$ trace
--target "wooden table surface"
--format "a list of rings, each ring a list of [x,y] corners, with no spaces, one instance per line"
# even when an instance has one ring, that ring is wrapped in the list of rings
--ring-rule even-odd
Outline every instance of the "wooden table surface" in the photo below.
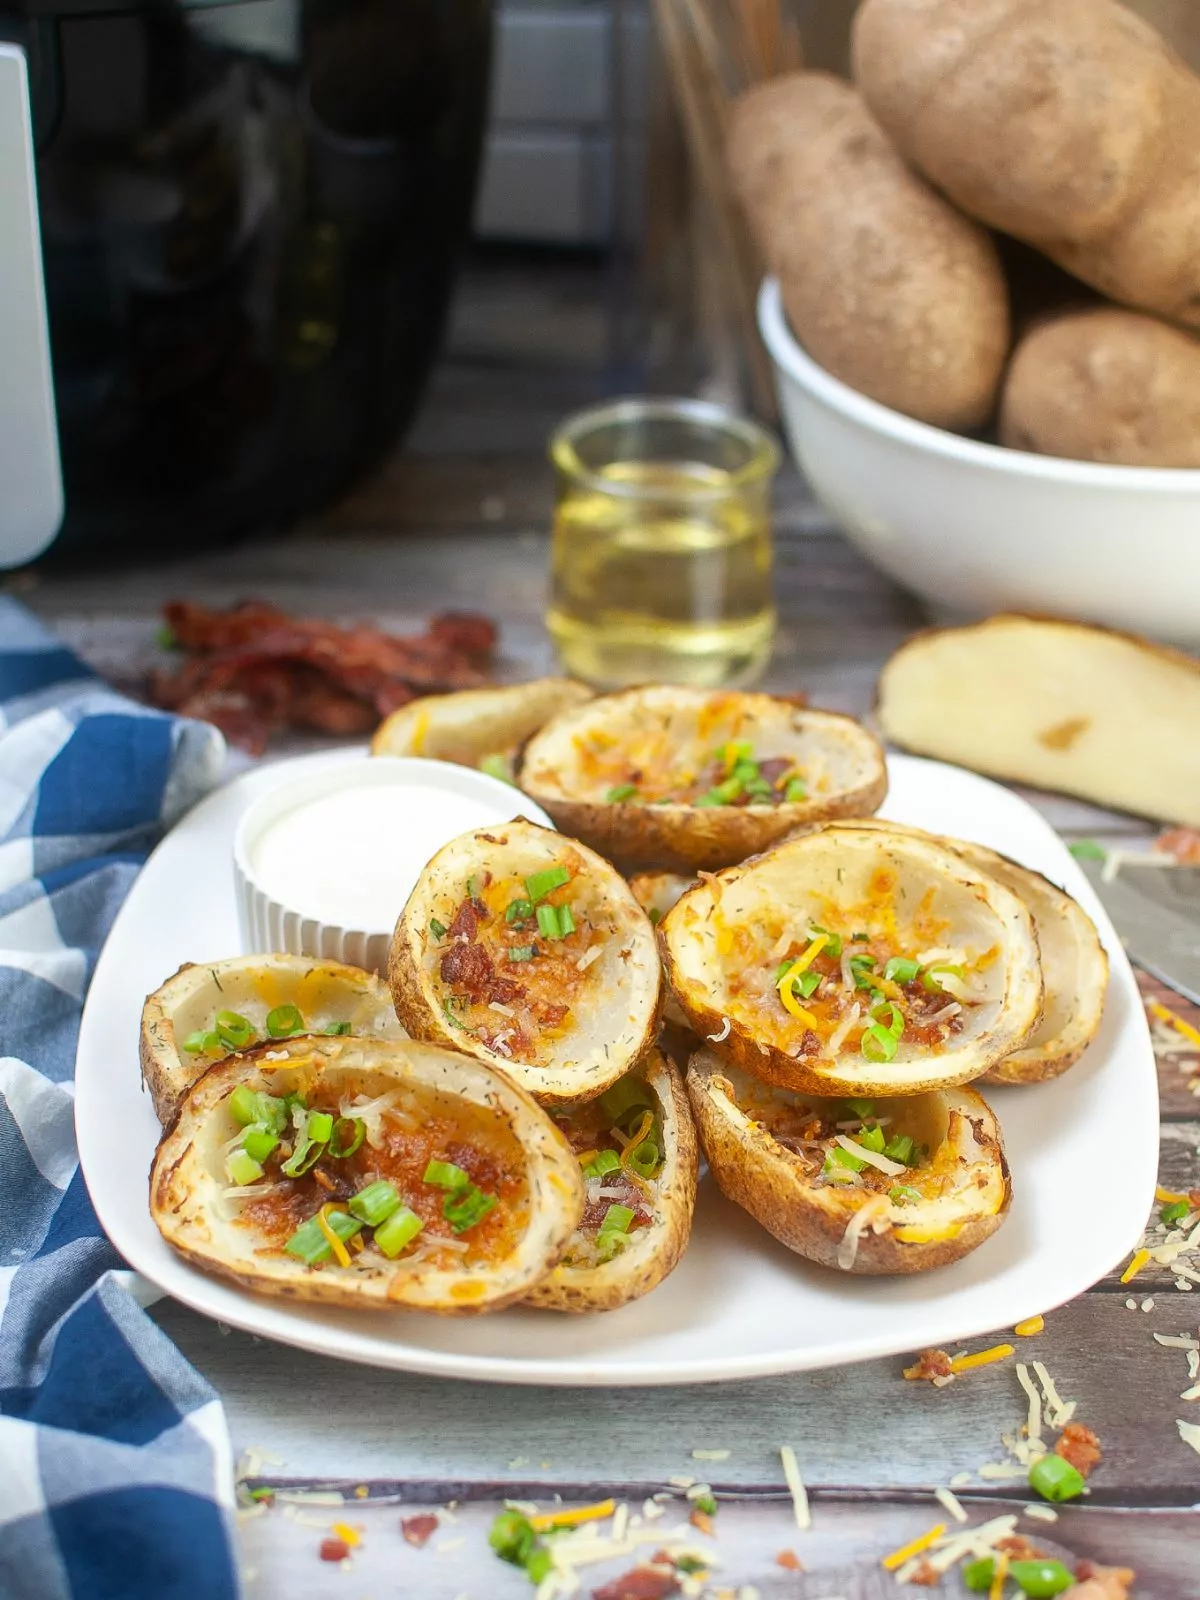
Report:
[[[721,1503],[707,1595],[865,1600],[898,1592],[879,1557],[943,1519],[932,1489],[952,1483],[974,1519],[1023,1506],[1020,1488],[979,1479],[975,1469],[1004,1456],[1000,1435],[1018,1428],[1025,1411],[1012,1360],[977,1371],[942,1389],[902,1380],[899,1358],[820,1373],[683,1389],[514,1389],[379,1372],[271,1345],[162,1301],[154,1316],[222,1396],[246,1475],[301,1495],[244,1517],[240,1530],[249,1600],[345,1595],[348,1600],[481,1600],[532,1593],[523,1575],[490,1556],[485,1530],[500,1498],[590,1500],[614,1492],[634,1507],[679,1476],[711,1481]],[[541,624],[551,483],[541,455],[548,429],[563,412],[612,391],[604,313],[594,270],[544,272],[489,270],[469,277],[445,359],[409,447],[337,509],[288,535],[203,554],[164,555],[131,567],[21,574],[9,586],[104,672],[128,683],[151,661],[159,605],[173,595],[219,604],[258,594],[290,609],[407,627],[432,610],[476,606],[501,623],[505,678],[542,672],[553,660]],[[1137,1568],[1139,1597],[1200,1596],[1200,1457],[1181,1441],[1175,1419],[1200,1420],[1200,1404],[1179,1399],[1189,1382],[1183,1350],[1157,1345],[1152,1333],[1197,1335],[1200,1304],[1157,1268],[1122,1288],[1120,1265],[1088,1294],[1049,1315],[1042,1335],[1018,1342],[1023,1359],[1041,1359],[1103,1443],[1087,1504],[1064,1509],[1055,1526],[1022,1517],[1022,1530],[1045,1546]],[[925,616],[918,604],[864,564],[834,532],[790,470],[777,492],[779,643],[767,685],[808,691],[817,703],[865,715],[880,662]],[[1160,1059],[1163,1185],[1175,1189],[1200,1186],[1200,1057],[1184,1050]],[[1142,825],[1073,802],[1030,796],[1068,836],[1143,838]],[[783,1484],[779,1446],[794,1446],[815,1507],[812,1531],[797,1532]],[[362,1542],[342,1569],[318,1561],[318,1543],[338,1519],[362,1528]],[[406,1545],[397,1522],[418,1503],[449,1511],[426,1549]],[[1094,1171],[1080,1175],[1080,1220],[1086,1226],[1088,1189],[1120,1153],[1097,1150]],[[303,1499],[314,1490],[342,1492],[346,1508]],[[806,1570],[785,1570],[775,1557],[792,1548]],[[658,1528],[682,1522],[687,1507],[669,1505]],[[718,1462],[694,1459],[693,1450],[730,1452]],[[629,1556],[594,1579],[629,1569]]]

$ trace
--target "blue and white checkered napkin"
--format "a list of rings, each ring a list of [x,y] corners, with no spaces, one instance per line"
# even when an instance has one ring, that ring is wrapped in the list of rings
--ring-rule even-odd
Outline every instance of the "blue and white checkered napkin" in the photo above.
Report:
[[[75,1051],[82,1004],[102,942],[141,864],[161,833],[217,780],[224,746],[216,730],[137,707],[108,689],[10,599],[0,596],[0,1595],[12,1600],[230,1600],[238,1590],[233,1554],[231,1451],[224,1415],[215,1394],[150,1320],[125,1285],[121,1260],[102,1233],[78,1168],[73,1113]],[[135,1070],[136,1041],[131,1037],[128,1070]]]

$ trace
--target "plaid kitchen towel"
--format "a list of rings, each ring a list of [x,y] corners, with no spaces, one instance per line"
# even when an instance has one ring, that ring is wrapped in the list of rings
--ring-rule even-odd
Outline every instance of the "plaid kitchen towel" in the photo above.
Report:
[[[78,1166],[73,1115],[75,1049],[83,1000],[103,939],[144,858],[163,831],[217,780],[224,743],[214,729],[146,710],[111,692],[15,602],[0,595],[0,1597],[15,1600],[230,1600],[238,1589],[233,1553],[231,1448],[216,1395],[150,1320],[126,1285],[132,1278],[101,1231]]]

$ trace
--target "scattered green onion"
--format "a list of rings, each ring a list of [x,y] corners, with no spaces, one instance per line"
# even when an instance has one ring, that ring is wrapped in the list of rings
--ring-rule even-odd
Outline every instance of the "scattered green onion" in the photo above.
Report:
[[[532,1551],[524,1565],[526,1573],[531,1583],[536,1586],[540,1585],[553,1569],[553,1559],[549,1550],[545,1545],[538,1545]]]
[[[522,963],[532,960],[536,954],[536,945],[529,945],[508,947],[507,958],[510,963]]]
[[[920,1200],[920,1192],[908,1185],[895,1185],[889,1191],[889,1198],[896,1204],[902,1205],[916,1202]]]
[[[221,1043],[215,1030],[198,1030],[188,1035],[184,1040],[182,1046],[183,1050],[190,1054],[213,1054],[221,1050]]]
[[[1094,860],[1102,862],[1107,859],[1107,850],[1095,840],[1085,839],[1073,842],[1069,846],[1070,853],[1078,860]]]
[[[279,1139],[273,1132],[261,1127],[253,1127],[248,1129],[242,1143],[242,1149],[256,1162],[263,1163],[279,1145]]]
[[[630,1169],[638,1176],[645,1180],[651,1178],[658,1169],[662,1158],[657,1144],[651,1140],[645,1140],[628,1157]]]
[[[420,1217],[408,1207],[401,1206],[376,1228],[374,1234],[374,1244],[388,1259],[393,1259],[411,1242],[422,1229],[423,1223]]]
[[[431,917],[429,924],[429,930],[433,938],[438,941],[444,940],[447,933],[447,926],[435,917]]]
[[[268,1035],[274,1039],[290,1037],[305,1032],[304,1018],[295,1004],[285,1004],[271,1010],[264,1021]]]
[[[970,1592],[985,1593],[990,1589],[995,1569],[995,1562],[993,1557],[985,1557],[969,1563],[962,1569],[963,1584]]]
[[[394,1185],[385,1180],[377,1180],[370,1183],[349,1200],[347,1207],[350,1213],[369,1226],[376,1228],[396,1211],[401,1206],[401,1198]]]
[[[723,803],[716,795],[715,791],[710,791],[696,799],[693,803],[697,808],[717,806]]]
[[[242,1050],[255,1039],[255,1030],[253,1024],[241,1014],[228,1010],[218,1011],[215,1021],[215,1028],[221,1043],[231,1050]]]
[[[423,1181],[435,1187],[453,1192],[468,1187],[471,1182],[469,1174],[458,1165],[434,1159],[430,1159],[423,1175]]]
[[[674,1564],[677,1572],[687,1575],[708,1572],[708,1563],[696,1557],[684,1554],[675,1558]]]
[[[584,1177],[595,1178],[601,1178],[620,1169],[621,1162],[618,1153],[609,1148],[598,1151],[592,1161],[583,1167]]]
[[[596,1238],[597,1251],[602,1261],[607,1261],[612,1257],[623,1242],[635,1217],[635,1213],[631,1208],[618,1204],[610,1204],[607,1209]]]
[[[1176,1201],[1163,1205],[1159,1213],[1160,1221],[1165,1225],[1170,1226],[1182,1220],[1188,1216],[1191,1208],[1188,1201]]]
[[[302,1224],[284,1245],[285,1250],[311,1266],[332,1258],[332,1248],[315,1217]],[[344,1243],[360,1231],[362,1224],[358,1219],[342,1211],[333,1211],[326,1214],[325,1220],[332,1232]]]
[[[743,790],[743,782],[735,775],[731,775],[709,791],[717,803],[722,805],[729,804],[741,797]]]
[[[871,1006],[871,1015],[874,1021],[884,1028],[895,1039],[902,1037],[904,1029],[904,1015],[893,1002],[884,1000]]]
[[[878,1023],[872,1023],[863,1034],[860,1046],[862,1057],[873,1064],[890,1063],[895,1057],[898,1050],[898,1043],[896,1037]]]
[[[237,1185],[250,1185],[263,1177],[264,1170],[261,1164],[244,1148],[240,1147],[230,1152],[226,1160],[225,1169],[231,1183]]]
[[[854,1155],[838,1143],[829,1147],[826,1154],[823,1172],[823,1176],[829,1176],[831,1168],[840,1168],[846,1171],[855,1172],[860,1172],[869,1164]]]
[[[875,1126],[864,1128],[855,1136],[855,1142],[859,1143],[862,1147],[875,1153],[884,1154],[886,1141],[883,1131],[879,1126]]]
[[[749,741],[738,741],[730,740],[715,749],[713,754],[714,759],[724,764],[750,763],[753,758],[753,744]]]
[[[875,1104],[873,1099],[850,1098],[845,1100],[844,1104],[848,1117],[855,1117],[862,1120],[872,1117],[875,1113]]]
[[[1040,1558],[1010,1562],[1006,1575],[1014,1580],[1027,1600],[1049,1600],[1074,1586],[1076,1580],[1064,1564],[1056,1560]],[[995,1581],[996,1563],[993,1557],[984,1557],[968,1564],[961,1572],[966,1589],[976,1593],[987,1593]]]
[[[657,926],[662,919],[663,913],[658,907],[651,907],[647,914],[650,922],[652,926]]]
[[[825,935],[826,942],[821,952],[822,955],[828,956],[833,959],[839,959],[843,951],[843,941],[841,937],[818,925],[810,925],[810,935],[816,936]]]
[[[505,916],[506,922],[510,924],[526,919],[533,914],[533,907],[530,900],[519,898],[510,903],[506,909]]]
[[[607,803],[622,803],[635,797],[638,793],[637,786],[631,782],[610,788],[605,797]]]
[[[473,874],[467,878],[466,888],[468,897],[473,900],[477,898],[479,894],[481,885],[479,875]]]
[[[351,1117],[339,1117],[334,1125],[329,1142],[328,1153],[336,1159],[346,1159],[355,1154],[362,1146],[365,1138],[365,1124],[361,1118]]]
[[[480,760],[478,770],[495,779],[514,787],[510,763],[508,757],[501,753],[494,753],[485,756]]]
[[[557,888],[569,882],[571,875],[564,866],[557,865],[532,874],[524,880],[529,901],[535,906]]]
[[[173,628],[168,624],[163,623],[156,631],[155,642],[160,649],[169,651],[179,648],[179,640]]]
[[[915,1142],[911,1135],[896,1135],[885,1144],[883,1154],[889,1159],[909,1167],[914,1166]]]
[[[709,1516],[715,1515],[718,1509],[716,1499],[710,1494],[703,1494],[693,1497],[691,1503],[695,1509]]]
[[[866,955],[858,955],[848,958],[856,989],[871,989],[875,988],[873,976],[875,963],[871,957]]]
[[[345,1036],[350,1034],[352,1030],[351,1024],[348,1020],[332,1022],[323,1030],[323,1034],[330,1037]]]
[[[944,974],[961,981],[965,980],[965,969],[960,965],[938,962],[921,969],[920,980],[923,988],[929,993],[942,994],[946,992],[937,981],[937,974]]]
[[[259,1095],[244,1085],[238,1085],[228,1097],[228,1108],[235,1121],[244,1126],[249,1126],[260,1121]]]
[[[1044,1498],[1053,1502],[1062,1502],[1077,1498],[1083,1492],[1085,1485],[1083,1477],[1075,1467],[1057,1454],[1050,1453],[1042,1457],[1031,1466],[1028,1476],[1029,1486]]]
[[[600,1107],[614,1126],[629,1126],[635,1116],[653,1107],[651,1096],[644,1082],[632,1074],[621,1079],[599,1098]]]
[[[892,981],[902,986],[913,982],[917,977],[920,970],[920,963],[912,958],[896,956],[889,959],[885,965],[883,975],[885,979]]]
[[[537,1536],[527,1517],[518,1511],[506,1510],[496,1516],[489,1531],[488,1540],[490,1546],[497,1556],[513,1565],[524,1567],[537,1543]]]
[[[784,799],[786,803],[795,803],[806,800],[808,796],[806,784],[799,778],[794,777],[788,780],[784,793]]]
[[[319,1158],[332,1131],[333,1119],[328,1113],[306,1112],[302,1116],[292,1156],[280,1166],[283,1174],[289,1177],[301,1176],[312,1168]]]
[[[456,1234],[464,1232],[476,1225],[497,1206],[498,1200],[496,1196],[485,1193],[473,1185],[466,1189],[460,1189],[447,1196],[443,1203],[443,1216],[452,1226]]]
[[[559,907],[559,914],[558,918],[561,937],[567,937],[576,931],[576,926],[571,907],[565,904]]]
[[[318,1111],[314,1111],[309,1114],[308,1127],[307,1131],[310,1137],[321,1143],[326,1143],[332,1138],[334,1119],[331,1114]]]
[[[552,905],[543,903],[536,906],[536,919],[539,932],[546,938],[550,940],[556,940],[562,937],[560,925],[558,908]]]
[[[443,998],[442,1005],[444,1016],[448,1023],[457,1030],[471,1032],[465,1025],[454,1013],[455,1004],[464,1004],[463,1000],[457,996]]]

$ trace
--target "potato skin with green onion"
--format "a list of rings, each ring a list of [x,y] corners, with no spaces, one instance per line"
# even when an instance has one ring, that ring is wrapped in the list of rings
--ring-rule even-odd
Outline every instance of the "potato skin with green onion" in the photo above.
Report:
[[[691,1231],[697,1183],[698,1158],[696,1133],[681,1071],[654,1047],[633,1070],[644,1079],[657,1101],[664,1142],[663,1169],[652,1182],[655,1218],[651,1226],[636,1231],[633,1243],[608,1262],[592,1268],[560,1264],[528,1295],[528,1304],[562,1312],[579,1313],[611,1310],[651,1292],[674,1270],[686,1247]]]

